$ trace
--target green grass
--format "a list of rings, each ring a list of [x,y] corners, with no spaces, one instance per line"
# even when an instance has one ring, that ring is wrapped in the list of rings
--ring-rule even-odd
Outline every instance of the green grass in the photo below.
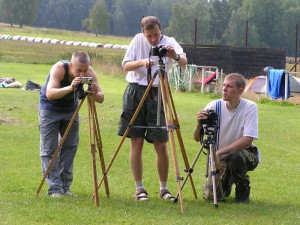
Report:
[[[98,63],[105,64],[116,64],[121,62],[124,55],[125,51],[120,49],[93,48],[89,47],[77,46],[69,46],[57,44],[51,44],[35,43],[23,41],[5,40],[0,40],[0,61],[11,62],[16,62],[34,64],[53,64],[60,60],[69,60],[73,52],[79,50],[85,51],[90,54],[92,60],[92,64]]]
[[[96,38],[96,35],[92,33],[80,32],[75,32],[71,31],[54,29],[46,28],[37,28],[24,26],[21,28],[18,26],[11,27],[10,24],[6,24],[0,23],[0,34],[5,34],[13,36],[18,35],[32,37],[36,37],[56,39],[61,40],[93,42],[105,44],[129,44],[132,38],[133,37],[119,37],[103,35],[98,35]]]
[[[233,203],[234,196],[230,196],[225,203],[220,203],[219,209],[214,209],[213,203],[201,200],[201,188],[205,179],[205,156],[201,155],[194,169],[193,177],[198,196],[197,200],[193,195],[189,181],[183,189],[184,214],[180,212],[179,204],[161,201],[158,196],[159,187],[155,161],[155,155],[152,145],[144,144],[144,182],[149,193],[150,201],[146,203],[133,201],[134,185],[129,164],[129,141],[125,140],[108,174],[108,179],[111,193],[109,198],[105,197],[104,185],[100,189],[100,206],[96,207],[91,198],[93,190],[91,155],[89,149],[87,107],[85,102],[80,111],[80,143],[74,166],[74,179],[71,190],[80,195],[76,198],[53,199],[46,195],[47,184],[44,185],[38,198],[36,192],[42,178],[39,153],[38,96],[40,92],[0,88],[0,206],[1,224],[198,224],[300,224],[299,166],[300,155],[299,148],[300,106],[282,102],[262,101],[258,102],[259,112],[259,140],[255,141],[262,153],[262,162],[255,171],[251,172],[251,203],[247,205],[237,205]],[[104,159],[107,165],[111,159],[121,139],[116,133],[122,104],[122,95],[126,85],[125,76],[120,67],[124,50],[84,49],[92,55],[92,62],[105,95],[104,104],[97,104],[97,111],[103,146]],[[25,42],[0,40],[0,76],[13,77],[24,85],[28,79],[42,85],[53,62],[63,59],[68,59],[75,48],[70,46],[65,48],[59,45],[33,44]],[[198,93],[172,93],[181,128],[180,129],[188,158],[191,164],[199,149],[199,144],[193,141],[193,132],[196,112],[217,96]],[[5,28],[5,33],[25,35],[29,33],[44,33],[45,37],[55,37],[59,39],[67,39],[68,35],[76,38],[77,32],[72,32],[30,28],[22,30],[18,28]],[[172,160],[170,164],[169,188],[176,195],[177,189]],[[181,177],[185,176],[183,162],[178,143],[176,141],[176,150]],[[98,180],[100,178],[100,164],[97,157]],[[89,34],[82,35],[84,40],[88,38]],[[0,34],[4,28],[0,26]]]
[[[193,175],[199,199],[194,199],[189,181],[183,190],[184,213],[180,212],[179,204],[174,204],[160,200],[158,196],[158,180],[155,164],[155,154],[151,145],[146,144],[144,151],[144,179],[151,201],[146,203],[133,201],[134,185],[129,165],[129,142],[125,141],[108,174],[111,196],[106,198],[103,185],[100,190],[100,206],[96,207],[91,198],[93,191],[91,156],[89,151],[87,117],[87,108],[85,104],[80,112],[81,121],[80,134],[81,140],[75,162],[72,191],[80,195],[76,198],[52,199],[46,195],[47,184],[44,185],[38,199],[35,193],[42,178],[39,155],[38,108],[38,91],[24,91],[17,89],[0,89],[0,135],[1,139],[0,176],[0,200],[1,224],[298,224],[300,215],[299,178],[299,133],[300,121],[297,117],[300,111],[300,107],[295,105],[283,105],[266,102],[258,103],[259,111],[259,139],[255,142],[260,148],[262,155],[262,162],[255,171],[250,173],[251,179],[251,203],[247,205],[237,205],[233,203],[233,196],[229,197],[226,203],[220,203],[219,209],[214,209],[213,204],[205,202],[201,199],[201,187],[205,179],[205,158],[203,154],[196,165]],[[103,144],[104,159],[107,165],[114,153],[121,138],[116,135],[119,116],[121,112],[122,94],[126,85],[125,81],[107,74],[100,74],[99,81],[105,93],[105,103],[96,105]],[[191,164],[199,148],[199,144],[193,141],[192,136],[196,112],[211,100],[210,96],[197,93],[174,93],[173,95],[181,127],[181,132],[188,158]],[[50,66],[1,62],[0,67],[0,77],[9,75],[24,84],[29,78],[42,85]],[[176,193],[176,185],[172,161],[170,165],[169,187],[172,192]],[[185,176],[183,169],[183,162],[178,145],[176,145],[181,176]],[[97,160],[98,176],[100,173],[100,165]]]

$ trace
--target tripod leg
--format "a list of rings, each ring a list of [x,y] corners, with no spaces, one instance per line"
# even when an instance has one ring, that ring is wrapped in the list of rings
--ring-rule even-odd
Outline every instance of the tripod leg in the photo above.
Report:
[[[182,183],[181,187],[181,191],[185,185],[185,184],[187,180],[187,179],[191,177],[190,174],[193,172],[194,168],[195,165],[201,153],[202,151],[203,153],[204,144],[205,143],[203,143],[200,148],[191,166],[187,171],[187,174],[185,178]],[[178,198],[179,194],[177,194],[176,199],[175,197],[174,203],[178,201]]]
[[[96,165],[95,150],[96,152],[95,143],[95,125],[92,120],[93,120],[94,115],[93,111],[93,107],[92,103],[91,96],[92,95],[88,94],[88,111],[89,111],[88,115],[88,119],[89,123],[88,122],[89,128],[89,134],[90,144],[90,148],[92,159],[92,167],[94,186],[94,190],[95,202],[98,207],[99,205],[99,198],[97,184],[97,174]]]
[[[214,204],[215,208],[218,208],[217,194],[216,190],[217,192],[216,176],[216,170],[214,156],[213,149],[213,145],[211,144],[209,144],[209,153],[210,157],[209,155],[210,160],[211,172],[213,186],[213,190]]]
[[[91,149],[92,159],[92,165],[93,175],[94,189],[94,193],[95,199],[94,199],[97,206],[99,206],[99,197],[97,185],[98,180],[97,179],[96,161],[95,155],[96,147],[95,149],[95,144],[91,144],[91,148],[89,149]]]
[[[181,212],[185,211],[184,210],[182,196],[181,187],[180,182],[181,178],[179,173],[177,156],[176,151],[174,137],[174,132],[173,134],[174,128],[173,129],[174,126],[173,121],[171,108],[169,104],[168,103],[167,97],[166,88],[164,85],[163,78],[164,77],[160,76],[160,81],[162,97],[165,115],[166,124],[168,131],[171,147],[172,156],[174,169],[177,183],[178,192],[180,203]],[[170,117],[170,119],[167,118]]]
[[[166,91],[167,91],[169,96],[173,114],[173,121],[176,127],[176,132],[178,139],[178,140],[182,155],[185,165],[186,170],[188,170],[190,166],[188,160],[184,145],[182,139],[180,128],[177,115],[175,108],[175,106],[169,84],[168,79],[164,79],[165,81]],[[193,192],[196,199],[197,199],[197,195],[193,179],[191,174],[189,174],[189,176]]]
[[[221,202],[225,202],[224,194],[222,185],[221,181],[220,166],[217,161],[216,154],[216,152],[214,148],[213,150],[213,155],[215,163],[216,170],[217,172],[216,176],[218,185],[218,191],[219,189],[221,200],[220,198]]]
[[[102,140],[101,138],[99,126],[97,114],[95,102],[95,101],[92,95],[91,98],[91,103],[93,122],[94,132],[96,140],[99,156],[101,166],[102,174],[106,173],[105,172],[105,162],[104,160]],[[109,189],[108,180],[106,176],[105,175],[104,181],[106,196],[109,197],[110,193]]]
[[[80,103],[77,108],[73,115],[67,128],[58,146],[55,151],[53,156],[44,175],[40,184],[37,190],[37,192],[36,196],[38,196],[46,178],[49,174],[50,170],[53,165],[58,154],[64,142],[65,141],[70,130],[83,103],[86,97],[85,95],[84,97],[80,102]]]
[[[107,167],[105,172],[103,174],[102,178],[98,184],[98,188],[100,188],[110,169],[118,153],[130,130],[132,126],[146,99],[146,98],[148,95],[154,81],[157,75],[157,73],[156,72],[150,81],[140,102],[132,118],[129,123],[127,128],[124,133],[120,142],[114,154]]]

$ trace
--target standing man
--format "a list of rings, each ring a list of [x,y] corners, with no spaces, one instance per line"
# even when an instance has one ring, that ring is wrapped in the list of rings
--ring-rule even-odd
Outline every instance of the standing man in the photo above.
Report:
[[[92,77],[91,92],[92,92],[96,102],[102,103],[104,100],[104,95],[97,80],[96,73],[90,65],[90,58],[88,54],[81,51],[77,51],[72,55],[71,62],[61,61],[53,65],[47,77],[45,85],[42,88],[40,94],[39,114],[40,128],[40,154],[42,166],[42,173],[44,175],[59,143],[59,139],[63,136],[70,121],[78,105],[78,100],[76,90],[81,81],[81,77]],[[77,196],[69,192],[73,177],[73,162],[77,149],[79,141],[79,119],[77,114],[77,116],[59,153],[59,154],[50,170],[49,174],[46,180],[49,186],[48,195],[55,197],[61,197],[62,195],[71,196]]]
[[[123,96],[123,111],[119,123],[118,135],[123,136],[134,113],[148,85],[149,79],[147,79],[147,75],[152,77],[157,69],[157,57],[151,57],[151,50],[153,47],[164,46],[167,54],[163,57],[166,67],[166,71],[168,71],[168,66],[176,61],[180,65],[186,65],[187,61],[186,55],[183,51],[182,47],[178,44],[174,38],[168,37],[162,34],[162,28],[159,19],[153,16],[147,16],[142,19],[141,24],[142,33],[137,34],[133,39],[127,50],[124,58],[122,62],[122,66],[127,73],[126,80],[128,84]],[[157,157],[157,166],[160,183],[160,196],[162,199],[173,200],[174,198],[170,193],[167,186],[169,166],[169,159],[167,147],[168,133],[166,129],[150,128],[157,125],[157,99],[159,79],[157,76],[151,88],[151,94],[146,99],[128,135],[131,140],[130,157],[131,167],[136,186],[136,191],[135,200],[148,200],[147,192],[143,184],[143,168],[142,153],[144,140],[154,145]],[[160,116],[162,127],[166,124],[162,106]],[[136,128],[133,126],[145,126],[146,128]]]
[[[215,144],[216,152],[217,162],[223,172],[221,174],[221,181],[225,197],[229,196],[231,192],[231,188],[233,183],[235,184],[235,202],[240,203],[249,203],[250,189],[250,181],[247,172],[255,169],[259,160],[259,150],[251,143],[258,138],[258,112],[257,105],[253,102],[241,97],[246,84],[245,78],[242,75],[235,73],[226,76],[223,85],[222,100],[211,101],[205,108],[197,113],[197,125],[194,131],[194,138],[196,141],[200,141],[200,137],[201,121],[208,118],[208,110],[213,110],[218,114],[219,120],[219,129],[216,135],[216,146]]]

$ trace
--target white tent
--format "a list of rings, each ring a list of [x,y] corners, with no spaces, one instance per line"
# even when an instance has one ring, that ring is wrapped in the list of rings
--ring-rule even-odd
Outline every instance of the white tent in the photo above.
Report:
[[[244,92],[246,93],[250,93],[265,94],[267,89],[266,80],[267,79],[266,76],[257,76],[249,81],[246,87]],[[300,95],[300,78],[293,76],[289,75],[290,85],[290,90],[291,94],[296,95]]]

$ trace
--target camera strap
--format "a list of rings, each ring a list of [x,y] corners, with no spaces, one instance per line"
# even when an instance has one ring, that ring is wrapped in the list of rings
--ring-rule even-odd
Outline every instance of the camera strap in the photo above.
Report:
[[[149,65],[147,69],[147,76],[148,86],[152,78],[151,62],[150,57],[151,59],[151,47],[149,53],[149,59],[148,57],[149,63]],[[149,92],[149,95],[151,99],[154,99],[154,94],[152,90],[152,86]]]
[[[217,100],[219,101],[216,101],[216,110],[215,110],[218,116],[218,121],[215,132],[214,136],[215,144],[215,148],[218,149],[219,141],[219,131],[221,119],[221,100]],[[201,125],[200,132],[200,143],[203,143],[204,132],[204,128],[202,123]]]
[[[202,144],[203,143],[204,131],[203,125],[201,122],[200,135],[200,143]]]
[[[218,122],[217,127],[218,129],[216,130],[215,139],[215,148],[217,151],[219,144],[219,130],[221,122],[221,100],[218,100],[216,103],[216,112],[218,116]]]

